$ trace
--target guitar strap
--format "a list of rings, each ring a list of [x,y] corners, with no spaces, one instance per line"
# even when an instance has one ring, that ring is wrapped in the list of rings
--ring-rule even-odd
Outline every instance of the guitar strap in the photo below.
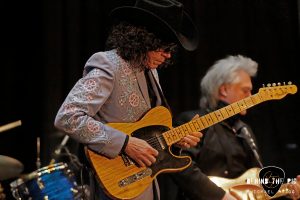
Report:
[[[146,81],[149,78],[150,84],[147,85],[151,85],[153,90],[157,97],[158,96],[160,97],[157,100],[156,105],[162,105],[166,107],[170,111],[171,111],[170,107],[161,89],[161,88],[153,74],[154,73],[150,70],[146,70],[147,74],[147,76],[145,73],[146,77]],[[149,94],[150,96],[150,91]],[[148,78],[147,77],[148,74]]]
[[[163,105],[171,111],[171,110],[165,97],[161,89],[159,84],[158,84],[156,79],[153,74],[151,70],[147,69],[145,71],[145,77],[147,82],[148,90],[151,106],[152,108],[158,105]],[[158,185],[157,180],[154,180],[152,184],[153,186],[153,194],[154,200],[159,200],[159,189]]]

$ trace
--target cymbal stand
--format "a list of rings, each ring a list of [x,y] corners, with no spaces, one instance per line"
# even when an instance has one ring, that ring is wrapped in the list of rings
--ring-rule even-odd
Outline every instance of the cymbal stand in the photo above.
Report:
[[[40,153],[40,137],[37,137],[37,156],[36,165],[37,169],[40,169],[41,168]]]

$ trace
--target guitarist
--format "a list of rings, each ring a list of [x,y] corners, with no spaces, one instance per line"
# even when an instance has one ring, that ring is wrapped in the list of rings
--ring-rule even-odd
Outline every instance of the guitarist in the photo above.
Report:
[[[248,125],[241,121],[240,116],[244,115],[248,112],[246,110],[224,121],[210,127],[206,130],[204,138],[197,148],[185,151],[193,157],[193,159],[204,173],[211,176],[216,176],[228,178],[236,178],[246,172],[249,168],[258,167],[263,167],[254,135],[251,129]],[[196,114],[203,115],[245,98],[251,96],[252,86],[251,78],[255,76],[257,72],[258,64],[251,59],[241,55],[229,56],[216,62],[207,72],[201,82],[201,92],[202,96],[200,100],[200,110],[190,111],[185,112],[177,117],[176,122],[179,125],[188,121]],[[296,192],[290,198],[297,199],[300,197],[300,189],[299,184],[291,184],[292,189]],[[181,176],[191,176],[187,173],[183,174],[178,175],[173,177],[178,184],[180,184]],[[186,191],[185,196],[190,196]],[[300,181],[300,176],[298,176],[298,181]],[[184,185],[180,188],[184,189]]]
[[[153,107],[161,105],[168,106],[160,87],[156,68],[165,67],[172,63],[172,57],[178,45],[189,51],[195,50],[198,43],[198,32],[192,21],[183,10],[183,5],[173,0],[137,0],[134,6],[117,7],[110,13],[113,25],[106,42],[106,51],[98,52],[92,55],[85,64],[82,77],[71,90],[56,115],[55,126],[66,133],[72,138],[85,145],[90,149],[109,158],[114,158],[120,154],[126,154],[140,166],[150,166],[155,162],[158,152],[145,141],[135,137],[130,137],[124,133],[109,126],[105,123],[135,122],[139,120],[143,115]],[[155,180],[144,192],[134,199],[152,200],[159,199],[159,186]],[[202,135],[199,131],[186,135],[177,145],[181,147],[189,147],[194,146],[199,142]],[[104,200],[110,199],[97,184],[94,198]],[[214,191],[224,194],[222,189],[215,185]]]

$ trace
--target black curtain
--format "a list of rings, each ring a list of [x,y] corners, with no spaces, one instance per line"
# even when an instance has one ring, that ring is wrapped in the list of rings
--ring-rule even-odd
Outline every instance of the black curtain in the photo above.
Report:
[[[84,63],[93,53],[103,50],[108,26],[108,14],[111,9],[120,5],[132,5],[134,1],[69,0],[61,1],[45,0],[38,2],[5,2],[1,8],[1,49],[1,104],[0,126],[13,121],[22,120],[22,126],[0,133],[0,154],[13,157],[21,161],[25,165],[24,174],[36,170],[37,147],[36,143],[37,137],[41,137],[41,156],[42,166],[48,166],[54,150],[62,140],[63,134],[54,128],[53,124],[56,113],[70,89],[81,76]],[[254,80],[254,93],[265,84],[291,81],[299,87],[299,76],[296,71],[299,64],[299,6],[297,1],[275,0],[182,0],[186,7],[186,11],[191,15],[200,31],[200,41],[199,48],[193,52],[186,52],[180,49],[177,58],[177,63],[173,66],[159,71],[162,86],[171,107],[174,116],[183,111],[197,108],[200,94],[199,89],[199,82],[207,69],[216,60],[231,54],[240,54],[250,57],[259,63],[258,75]],[[298,124],[300,120],[298,114],[300,110],[299,102],[300,96],[296,93],[279,100],[265,102],[250,109],[246,119],[251,124],[258,139],[265,165],[275,165],[283,168],[289,176],[293,176],[299,172],[300,166],[300,132]]]

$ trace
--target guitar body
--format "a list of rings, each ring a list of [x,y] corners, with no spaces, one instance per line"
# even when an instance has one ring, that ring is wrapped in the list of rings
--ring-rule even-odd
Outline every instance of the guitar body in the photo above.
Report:
[[[259,178],[259,176],[260,168],[250,168],[240,176],[236,178],[232,179],[225,178],[221,177],[212,176],[208,176],[210,180],[216,184],[218,186],[222,188],[227,192],[229,192],[239,199],[256,200],[268,200],[280,197],[287,195],[291,193],[290,189],[288,189],[287,184],[283,184],[279,190],[275,195],[271,197],[264,191],[263,187],[259,184],[253,184],[247,183],[247,179],[254,180],[260,179]]]
[[[114,159],[110,159],[104,156],[98,154],[86,148],[86,154],[93,167],[95,172],[102,187],[109,196],[119,199],[131,199],[141,194],[153,181],[158,174],[163,173],[180,171],[188,167],[191,163],[191,158],[187,156],[176,156],[171,152],[170,148],[162,136],[162,133],[172,128],[172,118],[168,109],[160,106],[150,110],[141,120],[133,123],[109,123],[108,125],[129,135],[142,139],[146,141],[159,152],[156,162],[151,167],[138,167],[128,156],[124,155],[118,156]]]
[[[222,177],[212,176],[208,176],[210,180],[214,182],[217,185],[227,191],[233,187],[242,185],[247,186],[251,184],[247,184],[247,179],[253,179],[251,180],[257,179],[258,176],[259,178],[259,174],[260,168],[251,168],[238,177],[233,179],[224,178]]]

